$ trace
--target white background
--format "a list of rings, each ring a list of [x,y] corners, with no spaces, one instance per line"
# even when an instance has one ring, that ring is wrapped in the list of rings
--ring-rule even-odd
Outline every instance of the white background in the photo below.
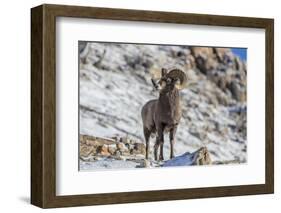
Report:
[[[260,29],[200,26],[167,24],[134,22],[96,20],[65,18],[58,18],[57,23],[57,61],[56,65],[57,77],[57,141],[57,195],[87,194],[98,193],[168,189],[239,185],[254,184],[265,184],[265,159],[264,154],[265,146],[265,125],[264,121],[265,111],[265,54],[265,31]],[[246,164],[217,166],[167,168],[163,169],[148,169],[86,172],[77,172],[77,162],[79,150],[77,145],[78,133],[78,78],[77,40],[84,40],[125,42],[192,45],[238,47],[247,47],[247,65],[248,69],[247,90],[248,97],[247,102],[247,125],[248,155]]]
[[[2,1],[0,12],[1,16],[1,37],[0,41],[1,52],[1,74],[0,83],[1,91],[1,108],[0,112],[1,132],[1,144],[3,145],[0,150],[1,163],[0,190],[1,188],[0,199],[1,203],[0,208],[1,212],[19,210],[22,212],[37,212],[41,210],[28,204],[29,200],[30,180],[30,85],[30,7],[43,3],[42,1],[10,1]],[[147,203],[75,208],[67,209],[69,212],[76,212],[80,211],[89,212],[97,211],[108,212],[124,212],[122,213],[137,211],[143,212],[148,211],[160,211],[169,212],[182,211],[233,212],[251,211],[264,209],[277,212],[280,205],[281,191],[281,186],[279,181],[281,174],[280,165],[281,159],[280,154],[280,146],[278,143],[281,139],[280,123],[281,119],[280,109],[281,99],[276,94],[275,127],[275,181],[275,195],[270,195],[248,196],[225,198],[219,198]],[[261,2],[240,0],[231,1],[225,0],[184,0],[167,0],[169,1],[157,0],[128,1],[122,0],[110,1],[104,0],[87,2],[75,1],[70,0],[66,1],[49,1],[49,3],[58,3],[95,6],[100,6],[172,11],[185,12],[248,16],[271,17],[275,18],[275,91],[280,91],[281,87],[280,81],[281,76],[279,70],[281,69],[280,60],[276,60],[281,56],[280,42],[281,16],[278,1],[274,0],[260,1]],[[56,209],[51,211],[64,212],[66,209]]]

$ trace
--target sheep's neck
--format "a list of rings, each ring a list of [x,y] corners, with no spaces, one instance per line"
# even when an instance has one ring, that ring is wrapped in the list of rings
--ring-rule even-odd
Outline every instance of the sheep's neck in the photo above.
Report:
[[[170,120],[171,119],[177,121],[180,119],[181,110],[180,105],[180,101],[179,92],[175,87],[174,89],[160,93],[159,100],[159,105],[161,109],[162,114],[165,115],[166,118]]]

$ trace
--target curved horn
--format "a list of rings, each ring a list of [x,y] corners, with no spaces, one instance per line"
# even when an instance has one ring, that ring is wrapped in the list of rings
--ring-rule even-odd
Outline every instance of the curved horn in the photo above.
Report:
[[[182,70],[178,69],[174,69],[170,71],[169,72],[166,76],[171,78],[174,79],[179,79],[180,81],[180,85],[178,85],[178,89],[182,89],[186,87],[187,83],[187,77],[186,75]]]

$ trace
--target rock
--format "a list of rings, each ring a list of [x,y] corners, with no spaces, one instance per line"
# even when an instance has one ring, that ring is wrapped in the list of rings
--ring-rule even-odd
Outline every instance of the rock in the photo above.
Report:
[[[199,70],[204,74],[206,75],[208,70],[207,71],[206,64],[206,59],[201,56],[199,56],[195,58],[196,65]]]
[[[108,145],[104,144],[104,145],[98,147],[97,152],[97,154],[104,156],[109,156],[110,154],[108,149]]]
[[[145,155],[146,149],[145,148],[145,144],[141,143],[137,143],[134,145],[134,149],[132,150],[134,150],[134,154],[141,154]]]
[[[235,69],[240,71],[244,70],[243,62],[237,57],[235,57],[234,62],[235,65]]]
[[[86,145],[91,146],[95,146],[96,147],[100,145],[101,145],[98,141],[87,139],[85,141]]]
[[[87,157],[95,152],[95,151],[94,147],[85,145],[81,145],[83,146],[80,146],[80,156],[83,157]]]
[[[233,97],[235,99],[240,102],[245,102],[246,100],[246,93],[245,89],[240,86],[242,85],[239,85],[239,82],[232,81],[229,85],[229,90],[230,90]]]
[[[117,150],[115,153],[116,159],[117,159],[121,160],[122,158],[121,157],[121,153],[122,155],[121,151]]]
[[[194,58],[195,58],[195,62],[197,67],[202,73],[206,75],[208,71],[215,69],[219,66],[218,65],[214,52],[213,48],[207,47],[192,47],[191,50],[191,52]]]
[[[217,58],[219,62],[220,63],[224,63],[222,64],[228,65],[234,61],[234,56],[230,48],[214,48],[214,53],[215,53]]]
[[[120,143],[115,144],[117,145],[117,149],[121,151],[125,149],[126,149],[126,147],[124,143],[118,142]]]
[[[122,137],[120,141],[121,142],[125,144],[128,143],[130,143],[130,139],[127,137]]]
[[[209,71],[209,70],[213,70],[217,69],[218,65],[217,61],[213,58],[208,58],[205,63],[205,69]]]
[[[113,139],[109,138],[105,138],[97,137],[86,135],[80,135],[80,142],[81,144],[85,144],[89,146],[96,146],[94,147],[100,146],[104,144],[113,144],[116,142]]]
[[[144,160],[140,162],[139,168],[150,168],[151,166],[151,162],[149,160],[145,159]]]
[[[121,137],[118,135],[116,135],[110,138],[114,141],[116,142],[114,143],[117,143],[121,141]]]
[[[196,65],[194,57],[190,54],[188,56],[187,54],[186,62],[186,66],[187,70],[191,70],[195,69]]]
[[[233,102],[234,101],[230,98],[224,93],[221,93],[223,92],[217,90],[217,91],[214,92],[215,97],[217,101],[217,103],[221,104],[219,105],[227,106],[232,104]]]
[[[82,64],[86,64],[87,62],[87,58],[90,50],[89,47],[88,42],[82,41],[80,41],[79,44],[78,49],[79,47],[80,61]]]
[[[129,154],[129,150],[124,143],[119,142],[118,144],[117,142],[117,148],[121,153],[123,156],[124,154],[127,155]]]
[[[116,144],[110,144],[112,145],[108,145],[108,151],[111,155],[115,154],[115,153],[117,149],[117,148]]]
[[[129,150],[133,150],[135,145],[132,143],[126,143],[125,145],[128,149]]]
[[[206,147],[203,147],[201,148],[197,151],[195,152],[194,157],[195,163],[192,165],[208,165],[212,164],[211,157],[210,159],[210,154],[207,149]]]
[[[163,167],[178,166],[182,166],[201,165],[208,165],[212,164],[211,157],[210,159],[210,154],[207,149],[206,147],[202,147],[196,151],[192,153],[187,152],[184,154],[180,156],[178,156],[170,160],[165,161],[163,165],[162,165]]]
[[[121,142],[125,144],[127,143],[131,143],[131,142],[130,138],[126,137],[122,137],[120,141]]]
[[[213,48],[209,47],[191,47],[191,52],[192,54],[195,58],[200,56],[206,59],[206,58],[210,58],[214,57],[214,55]]]

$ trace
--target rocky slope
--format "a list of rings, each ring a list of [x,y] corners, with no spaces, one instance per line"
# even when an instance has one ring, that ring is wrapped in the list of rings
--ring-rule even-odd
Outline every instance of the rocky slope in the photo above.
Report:
[[[204,165],[211,165],[212,163],[209,152],[205,146],[201,148],[192,153],[187,152],[181,155],[169,160],[163,161],[156,161],[152,159],[145,159],[145,147],[144,143],[140,143],[130,139],[127,137],[117,138],[119,137],[107,138],[102,138],[85,135],[80,135],[80,167],[79,165],[81,171],[86,170],[107,169],[109,168],[113,169],[122,168],[141,168],[164,167],[181,166]],[[226,162],[219,162],[222,163],[228,163]]]
[[[103,43],[92,43],[80,42],[80,134],[106,138],[119,137],[127,137],[139,143],[144,143],[142,129],[142,123],[140,114],[141,108],[148,100],[158,98],[158,93],[152,90],[151,77],[157,77],[162,67],[168,68],[177,67],[185,71],[191,84],[185,89],[181,91],[183,110],[183,116],[179,126],[176,138],[175,150],[176,156],[189,152],[193,152],[204,146],[209,150],[212,161],[230,161],[242,163],[247,160],[246,122],[246,82],[247,70],[245,62],[235,55],[227,48],[214,48],[179,46],[143,45]],[[164,153],[164,158],[168,159],[169,147],[168,138],[165,136]]]

